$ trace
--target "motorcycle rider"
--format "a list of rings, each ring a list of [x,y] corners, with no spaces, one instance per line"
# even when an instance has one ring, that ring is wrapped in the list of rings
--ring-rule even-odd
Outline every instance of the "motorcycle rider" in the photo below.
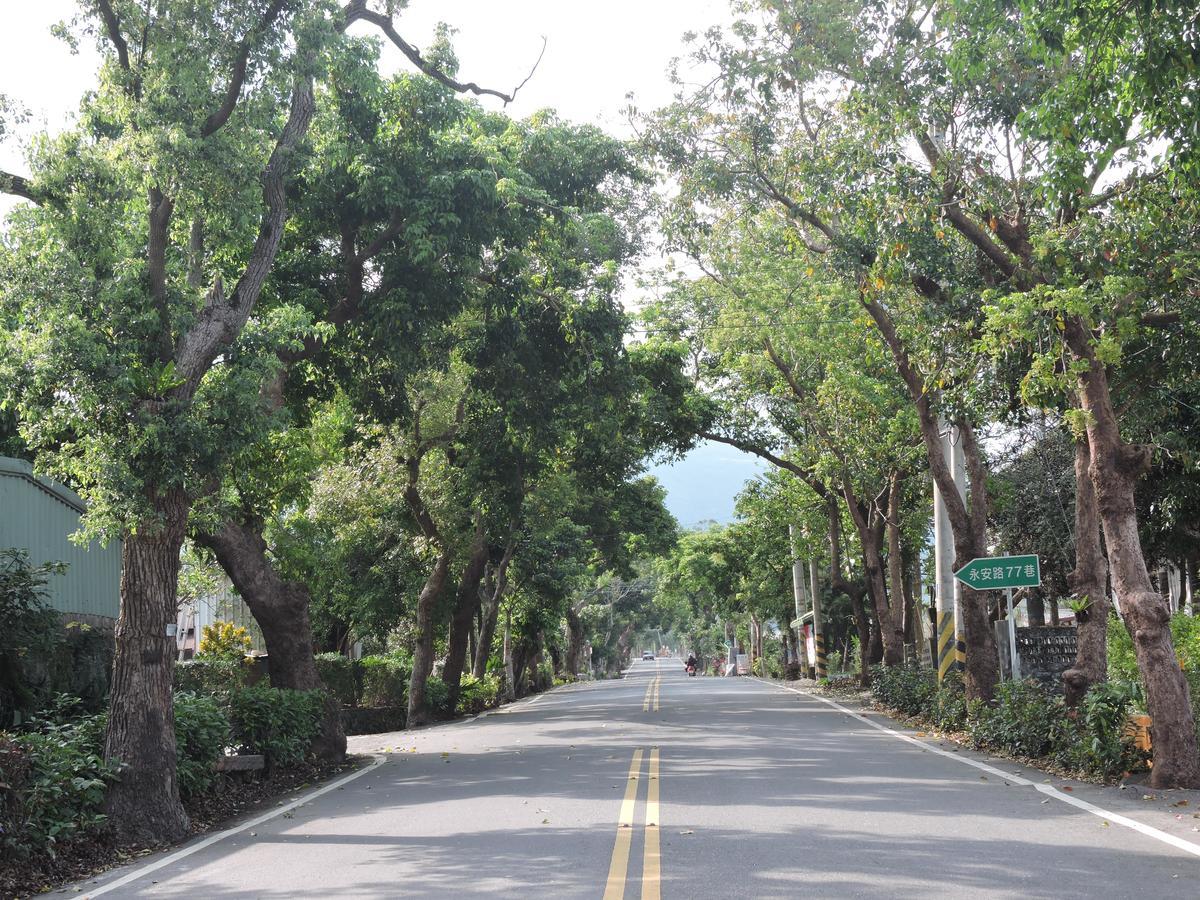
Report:
[[[694,653],[688,655],[685,665],[685,671],[690,669],[694,670],[698,669],[698,663]]]

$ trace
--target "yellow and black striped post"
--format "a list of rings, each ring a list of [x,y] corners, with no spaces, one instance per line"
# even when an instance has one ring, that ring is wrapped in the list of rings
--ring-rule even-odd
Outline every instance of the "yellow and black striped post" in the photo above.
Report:
[[[953,612],[939,611],[937,615],[937,663],[938,681],[943,680],[948,672],[954,667],[957,661],[958,647],[955,631],[955,624]]]
[[[827,672],[826,653],[824,641],[824,637],[822,633],[816,633],[814,636],[814,641],[816,660],[816,677],[818,680],[826,678],[828,674]]]

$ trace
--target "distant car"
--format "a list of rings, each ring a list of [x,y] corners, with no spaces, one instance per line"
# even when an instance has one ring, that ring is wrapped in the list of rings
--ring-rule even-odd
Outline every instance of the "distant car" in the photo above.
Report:
[[[644,651],[642,655],[642,660],[654,660],[655,656],[653,652],[649,651]]]

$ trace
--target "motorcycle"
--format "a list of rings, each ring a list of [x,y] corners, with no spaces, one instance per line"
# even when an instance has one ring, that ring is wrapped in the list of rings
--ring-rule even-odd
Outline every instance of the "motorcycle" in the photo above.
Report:
[[[690,677],[694,677],[696,674],[696,667],[693,665],[689,665],[685,667],[687,673]]]

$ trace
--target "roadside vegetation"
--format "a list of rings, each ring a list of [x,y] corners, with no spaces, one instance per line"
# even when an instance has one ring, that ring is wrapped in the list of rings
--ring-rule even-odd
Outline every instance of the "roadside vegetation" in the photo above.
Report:
[[[571,682],[616,676],[642,651],[696,653],[708,674],[744,655],[752,674],[799,679],[817,666],[801,630],[819,605],[827,673],[872,690],[880,704],[989,748],[1109,780],[1148,764],[1155,787],[1199,787],[1200,543],[1200,246],[1195,11],[1191,5],[964,1],[866,4],[849,0],[735,0],[735,26],[694,35],[671,73],[678,96],[661,110],[629,110],[639,139],[627,142],[546,110],[520,119],[504,111],[515,92],[475,83],[445,29],[420,52],[405,38],[402,2],[92,0],[61,33],[99,46],[103,62],[70,124],[34,136],[22,172],[0,172],[0,190],[18,199],[0,239],[0,452],[26,459],[88,500],[81,536],[122,543],[121,617],[111,634],[64,621],[45,601],[55,563],[0,547],[0,850],[36,874],[71,847],[169,844],[220,815],[215,797],[260,796],[344,765],[348,735],[421,727]],[[931,521],[935,492],[944,502],[956,569],[989,554],[1038,553],[1043,583],[1016,596],[1032,626],[1074,622],[1078,658],[1054,683],[1002,682],[995,626],[1007,614],[998,591],[961,590],[962,669],[939,682],[933,673]],[[767,468],[740,492],[733,522],[678,526],[648,469],[708,441],[755,455]],[[239,598],[254,624],[212,621],[192,660],[163,632],[181,607],[220,588]],[[0,139],[27,120],[17,96],[0,96]],[[1150,716],[1151,758],[1134,746],[1129,721]],[[400,73],[381,73],[384,47],[406,58]],[[262,758],[250,775],[230,770],[242,757]]]

